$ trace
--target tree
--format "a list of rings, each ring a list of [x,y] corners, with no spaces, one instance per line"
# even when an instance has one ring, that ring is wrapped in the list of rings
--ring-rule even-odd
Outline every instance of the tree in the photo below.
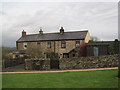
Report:
[[[47,54],[47,58],[54,59],[58,59],[59,57],[58,53],[52,52],[47,52],[49,53],[45,53]]]
[[[95,36],[91,36],[91,41],[99,41],[100,39],[99,38]]]
[[[2,58],[5,59],[10,59],[12,57],[10,53],[12,53],[13,50],[14,52],[15,48],[8,47],[4,47],[3,45],[2,50]]]
[[[76,48],[79,50],[79,54],[78,52],[79,56],[86,56],[86,47],[87,43],[84,43],[82,44],[78,47]]]
[[[40,49],[37,47],[32,47],[27,49],[27,54],[29,57],[30,58],[41,58],[42,57],[42,53],[41,49]]]

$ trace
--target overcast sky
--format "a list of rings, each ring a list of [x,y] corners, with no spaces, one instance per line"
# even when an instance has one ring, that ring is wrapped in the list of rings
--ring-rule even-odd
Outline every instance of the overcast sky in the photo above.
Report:
[[[104,41],[105,40],[113,40],[116,38],[118,38],[118,3],[116,2],[15,2],[3,2],[5,3],[1,3],[0,6],[2,6],[2,8],[0,11],[0,17],[2,17],[2,44],[5,46],[9,46],[14,47],[17,39],[18,40],[21,36],[21,33],[23,29],[28,33],[26,34],[37,33],[39,32],[39,28],[42,27],[44,33],[59,32],[59,29],[62,25],[67,33],[67,31],[79,31],[88,29],[91,36],[95,36]]]

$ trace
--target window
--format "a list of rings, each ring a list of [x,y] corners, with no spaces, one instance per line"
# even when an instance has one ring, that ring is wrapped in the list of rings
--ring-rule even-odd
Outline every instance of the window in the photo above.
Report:
[[[47,47],[50,48],[51,48],[51,42],[48,42],[48,43]]]
[[[69,58],[69,54],[67,53],[63,53],[63,58]]]
[[[76,45],[76,47],[80,46],[80,41],[76,41],[75,47]]]
[[[73,54],[73,57],[75,57],[75,54]]]
[[[61,41],[61,48],[66,48],[66,42],[65,41]]]
[[[23,46],[24,49],[27,49],[27,43],[24,43]]]
[[[40,45],[40,42],[37,42],[37,45]]]

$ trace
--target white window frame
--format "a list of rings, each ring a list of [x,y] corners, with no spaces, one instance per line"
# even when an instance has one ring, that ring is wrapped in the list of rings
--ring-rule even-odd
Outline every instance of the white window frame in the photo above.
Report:
[[[23,48],[26,49],[28,48],[24,46],[28,46],[27,45],[26,41],[24,44],[23,42]]]
[[[66,48],[66,41],[61,41],[61,48]]]
[[[80,45],[80,41],[75,41],[75,47],[81,46]],[[79,42],[79,43],[78,44],[78,42]]]
[[[47,42],[47,48],[51,48],[52,46],[51,47],[51,42]]]

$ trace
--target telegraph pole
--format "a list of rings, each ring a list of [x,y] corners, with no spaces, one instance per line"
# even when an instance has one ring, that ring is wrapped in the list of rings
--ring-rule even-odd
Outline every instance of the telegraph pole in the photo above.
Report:
[[[118,42],[119,46],[118,51],[119,52],[118,55],[118,59],[119,63],[118,68],[118,78],[120,78],[120,0],[118,3],[118,34],[119,44]]]

